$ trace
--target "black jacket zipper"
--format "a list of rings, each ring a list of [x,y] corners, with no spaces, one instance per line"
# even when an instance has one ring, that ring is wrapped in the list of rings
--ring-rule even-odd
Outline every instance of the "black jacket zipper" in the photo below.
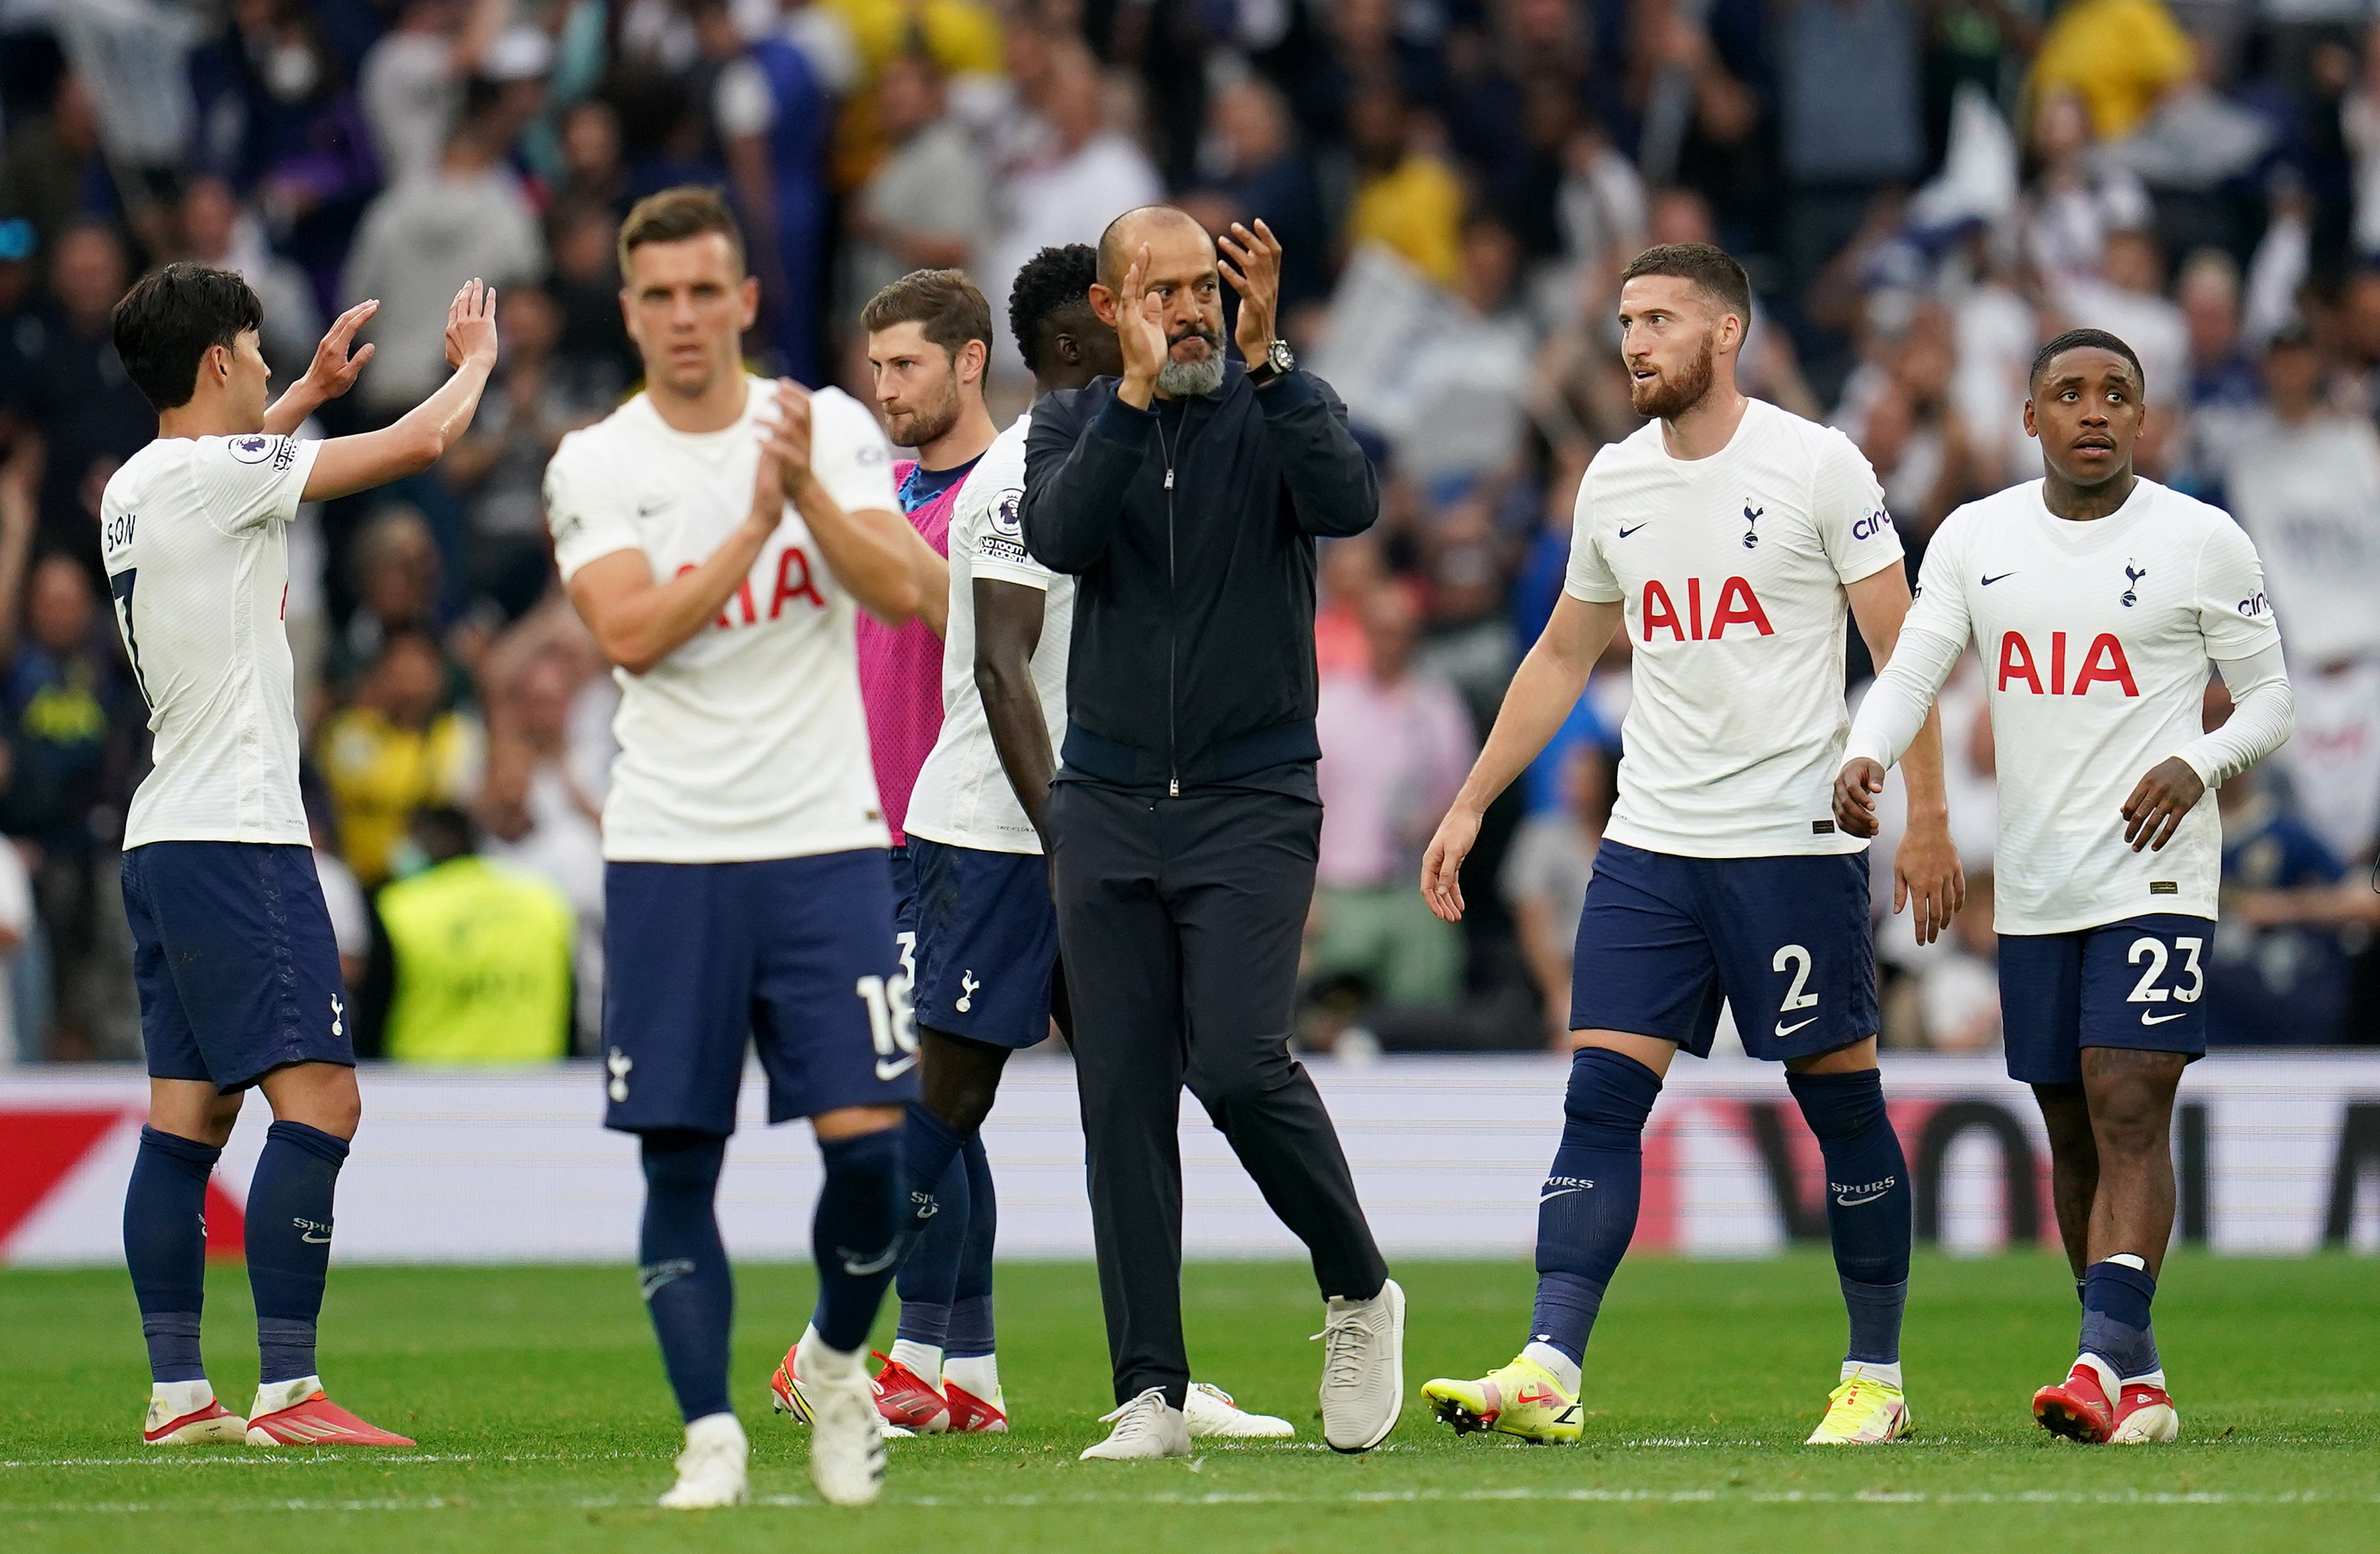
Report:
[[[1178,601],[1176,596],[1175,464],[1174,449],[1180,444],[1180,426],[1171,445],[1166,441],[1160,410],[1158,427],[1166,462],[1163,482],[1168,516],[1168,561],[1169,592],[1168,734],[1169,796],[1180,797],[1177,749],[1177,724]],[[1189,408],[1185,402],[1181,408],[1185,424]]]

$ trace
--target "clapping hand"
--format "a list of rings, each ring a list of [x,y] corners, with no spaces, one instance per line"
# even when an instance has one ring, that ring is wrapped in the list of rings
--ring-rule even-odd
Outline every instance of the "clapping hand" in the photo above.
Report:
[[[341,313],[322,339],[302,382],[320,401],[339,397],[352,388],[362,369],[376,354],[376,346],[369,343],[348,354],[355,336],[362,325],[375,315],[381,305],[378,299],[369,299]]]
[[[446,358],[450,367],[458,370],[472,360],[492,369],[497,355],[498,344],[494,316],[496,289],[476,277],[458,291],[451,304],[445,329]]]
[[[1237,222],[1217,242],[1222,257],[1218,269],[1241,299],[1234,334],[1244,362],[1252,368],[1261,365],[1276,337],[1282,246],[1260,218],[1253,229]]]
[[[808,391],[788,379],[780,379],[776,386],[773,421],[769,423],[762,448],[762,466],[764,476],[772,471],[781,510],[783,502],[796,500],[799,488],[810,477],[813,420]]]
[[[1153,397],[1158,377],[1168,361],[1170,347],[1161,314],[1162,300],[1148,288],[1147,275],[1150,265],[1150,249],[1144,243],[1128,267],[1118,292],[1116,326],[1123,367],[1121,394],[1128,402],[1146,409]]]

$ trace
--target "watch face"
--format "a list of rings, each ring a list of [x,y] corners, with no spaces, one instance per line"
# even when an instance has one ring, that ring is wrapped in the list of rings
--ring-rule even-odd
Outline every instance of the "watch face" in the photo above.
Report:
[[[1276,340],[1270,344],[1267,358],[1267,367],[1275,374],[1288,372],[1293,369],[1294,359],[1292,352],[1285,341]]]

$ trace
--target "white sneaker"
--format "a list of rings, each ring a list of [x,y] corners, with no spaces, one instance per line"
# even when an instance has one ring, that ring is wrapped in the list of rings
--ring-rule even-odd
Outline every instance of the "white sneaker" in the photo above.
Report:
[[[813,1427],[809,1463],[811,1478],[821,1498],[832,1505],[856,1506],[872,1503],[880,1494],[886,1463],[886,1427],[877,1408],[873,1388],[860,1354],[841,1354],[826,1347],[813,1333],[806,1334],[798,1352],[798,1366]]]
[[[686,1447],[674,1462],[679,1476],[674,1486],[659,1499],[658,1504],[665,1509],[701,1510],[745,1504],[748,1496],[747,1477],[748,1444],[735,1415],[722,1412],[696,1419],[686,1426]]]
[[[1295,1428],[1284,1418],[1249,1413],[1237,1406],[1230,1394],[1210,1384],[1193,1381],[1188,1388],[1183,1413],[1190,1437],[1200,1439],[1280,1439],[1293,1437]]]
[[[1151,1387],[1100,1419],[1114,1426],[1109,1437],[1081,1452],[1079,1460],[1140,1460],[1189,1455],[1191,1436],[1184,1414],[1166,1403],[1162,1389]]]
[[[1314,1337],[1326,1343],[1320,1401],[1326,1442],[1335,1451],[1353,1453],[1369,1450],[1385,1439],[1396,1423],[1403,1403],[1402,1350],[1405,1301],[1401,1287],[1391,1279],[1370,1300],[1329,1299],[1325,1329]]]

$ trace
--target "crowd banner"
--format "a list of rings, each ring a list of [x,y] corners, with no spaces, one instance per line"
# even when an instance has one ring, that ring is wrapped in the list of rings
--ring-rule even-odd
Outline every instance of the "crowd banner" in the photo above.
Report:
[[[589,1063],[503,1072],[365,1068],[363,1125],[341,1180],[334,1257],[358,1262],[631,1261],[642,1186],[632,1139],[602,1130],[601,1067]],[[1521,1257],[1533,1244],[1537,1190],[1559,1134],[1567,1062],[1551,1055],[1310,1062],[1338,1126],[1378,1237],[1390,1255]],[[2380,1252],[2380,1051],[2342,1055],[2214,1055],[2189,1070],[2176,1128],[2180,1239],[2229,1254],[2297,1255],[2329,1246]],[[1690,1256],[1749,1256],[1826,1238],[1823,1165],[1777,1068],[1740,1059],[1676,1063],[1648,1127],[1639,1247]],[[1967,1254],[2055,1239],[2046,1140],[2029,1090],[2008,1080],[1996,1059],[1887,1053],[1887,1090],[1910,1163],[1919,1238]],[[119,1261],[121,1201],[145,1112],[147,1082],[137,1071],[94,1068],[0,1070],[0,1260],[12,1265],[106,1265]],[[1020,1258],[1087,1258],[1092,1253],[1076,1100],[1068,1063],[1035,1056],[1012,1063],[985,1137],[999,1177],[1002,1255]],[[745,1258],[807,1259],[820,1167],[807,1127],[763,1128],[763,1090],[749,1077],[720,1202],[729,1248]],[[1292,1256],[1297,1251],[1196,1103],[1184,1098],[1184,1247],[1190,1256]],[[251,1097],[208,1195],[210,1246],[236,1255],[247,1187],[270,1118],[261,1097]]]

